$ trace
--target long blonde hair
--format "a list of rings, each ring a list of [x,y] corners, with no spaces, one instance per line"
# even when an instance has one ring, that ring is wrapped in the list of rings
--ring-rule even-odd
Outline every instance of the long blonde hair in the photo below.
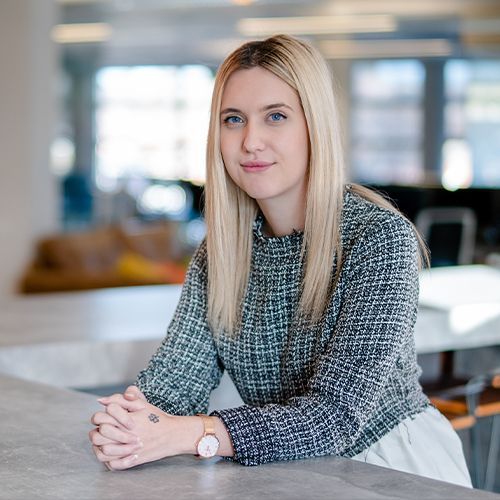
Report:
[[[225,85],[232,74],[237,70],[261,67],[279,77],[297,92],[304,112],[309,135],[310,151],[305,221],[302,254],[304,265],[301,294],[298,311],[315,321],[320,318],[327,304],[330,287],[339,274],[342,252],[340,233],[340,221],[345,183],[344,160],[334,83],[327,63],[316,49],[301,40],[285,35],[277,35],[262,41],[255,41],[244,44],[229,55],[218,70],[213,93],[207,147],[207,177],[205,189],[205,218],[207,226],[208,280],[208,318],[213,331],[225,330],[232,335],[238,327],[241,305],[248,282],[252,251],[253,223],[258,211],[258,204],[234,183],[225,169],[220,148],[220,108]],[[352,186],[358,194],[380,205],[395,211],[397,210],[380,196],[361,186]],[[338,264],[336,276],[332,276],[335,259]]]

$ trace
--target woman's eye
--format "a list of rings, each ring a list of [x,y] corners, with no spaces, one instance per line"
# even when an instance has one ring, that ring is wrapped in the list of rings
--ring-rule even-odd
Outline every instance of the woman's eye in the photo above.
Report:
[[[277,112],[270,115],[270,117],[271,121],[276,122],[283,120],[287,118],[281,113]]]
[[[231,124],[237,124],[242,123],[242,119],[240,117],[236,116],[229,116],[224,119],[224,123]]]

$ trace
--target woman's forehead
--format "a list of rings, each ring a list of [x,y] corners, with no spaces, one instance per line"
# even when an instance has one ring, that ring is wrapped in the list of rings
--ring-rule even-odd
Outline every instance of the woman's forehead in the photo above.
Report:
[[[284,103],[290,106],[299,103],[299,98],[297,92],[283,80],[270,71],[260,67],[255,67],[248,69],[239,69],[232,73],[228,79],[225,85],[222,96],[222,104],[221,108],[247,105],[254,105],[257,107],[262,107],[274,103]]]

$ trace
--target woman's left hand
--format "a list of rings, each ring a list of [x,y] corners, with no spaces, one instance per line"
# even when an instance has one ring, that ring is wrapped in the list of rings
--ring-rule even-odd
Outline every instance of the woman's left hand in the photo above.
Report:
[[[106,407],[106,412],[99,412],[94,415],[92,421],[99,427],[89,434],[98,460],[104,463],[113,470],[121,470],[145,463],[181,453],[179,437],[182,433],[179,427],[180,417],[170,415],[150,404],[141,400],[142,409],[126,410],[117,402],[109,403]]]

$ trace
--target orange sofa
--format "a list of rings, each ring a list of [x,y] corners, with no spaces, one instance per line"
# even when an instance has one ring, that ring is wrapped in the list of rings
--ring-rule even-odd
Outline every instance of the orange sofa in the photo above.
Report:
[[[174,283],[180,283],[184,281],[187,262],[190,256],[179,240],[179,224],[175,222],[163,221],[148,224],[133,222],[76,233],[61,234],[45,238],[38,242],[33,260],[21,278],[19,288],[20,293],[33,293],[91,289],[109,287]]]

